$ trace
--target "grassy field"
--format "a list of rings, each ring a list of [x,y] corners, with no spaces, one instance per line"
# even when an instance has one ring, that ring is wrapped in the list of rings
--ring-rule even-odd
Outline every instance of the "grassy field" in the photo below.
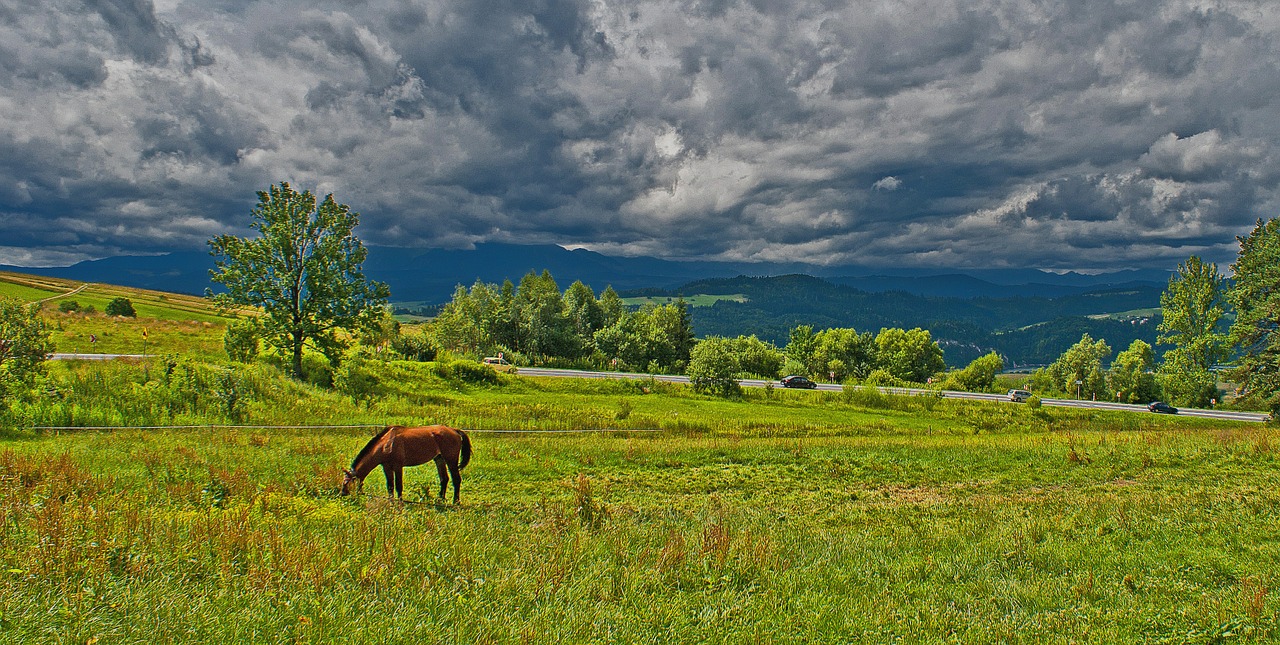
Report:
[[[41,302],[42,316],[53,332],[51,336],[57,351],[62,353],[181,354],[214,360],[225,357],[221,337],[228,319],[216,312],[208,300],[201,297],[11,273],[0,272],[0,294],[26,302]],[[107,304],[116,297],[129,298],[137,313],[136,317],[113,317],[104,315]],[[74,300],[84,309],[92,307],[92,312],[61,312],[57,306],[65,300]]]
[[[697,294],[682,297],[690,307],[710,306],[719,301],[744,302],[748,300],[745,294]],[[674,303],[678,298],[672,297],[641,296],[624,298],[621,300],[629,306],[658,305],[664,305]]]
[[[531,379],[503,375],[491,384],[470,383],[426,364],[394,363],[377,367],[386,389],[370,406],[282,378],[266,364],[225,370],[184,361],[172,367],[122,364],[61,366],[56,377],[75,396],[55,395],[28,410],[27,422],[227,423],[218,374],[227,375],[241,394],[246,424],[360,424],[444,422],[471,429],[475,449],[458,508],[427,503],[437,490],[434,468],[408,469],[405,505],[388,502],[376,471],[359,498],[338,498],[339,473],[368,438],[371,428],[215,428],[57,432],[8,429],[0,446],[0,642],[526,642],[661,643],[1022,642],[1271,642],[1280,637],[1275,589],[1280,563],[1280,475],[1275,428],[1189,419],[888,396],[852,389],[839,393],[757,390],[741,401],[715,400],[666,383]],[[533,433],[609,428],[632,432]]]

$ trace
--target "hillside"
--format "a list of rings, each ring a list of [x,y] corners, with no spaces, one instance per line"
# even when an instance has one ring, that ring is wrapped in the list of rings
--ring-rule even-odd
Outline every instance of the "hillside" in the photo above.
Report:
[[[42,305],[42,315],[51,329],[56,351],[63,353],[93,353],[152,354],[167,353],[218,356],[222,355],[221,330],[227,322],[206,298],[188,295],[0,271],[0,295]],[[112,317],[103,313],[111,300],[118,297],[128,298],[138,315],[134,318]],[[72,300],[79,306],[77,311],[61,311],[59,304]]]

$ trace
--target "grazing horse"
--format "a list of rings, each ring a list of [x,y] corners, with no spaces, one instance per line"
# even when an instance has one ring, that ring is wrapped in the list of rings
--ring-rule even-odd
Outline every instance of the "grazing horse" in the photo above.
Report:
[[[403,468],[435,461],[441,482],[440,499],[444,499],[450,477],[453,481],[454,503],[459,503],[461,478],[460,472],[469,462],[471,454],[470,440],[464,432],[444,425],[421,427],[389,426],[370,439],[354,459],[350,468],[345,469],[341,492],[344,496],[350,494],[352,482],[356,484],[357,490],[361,489],[363,481],[374,468],[381,465],[386,479],[388,494],[403,499]]]

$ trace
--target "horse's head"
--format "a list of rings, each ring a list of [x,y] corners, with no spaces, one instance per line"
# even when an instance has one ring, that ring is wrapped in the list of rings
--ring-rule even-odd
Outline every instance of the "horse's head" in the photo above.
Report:
[[[362,480],[350,469],[343,469],[344,477],[341,487],[340,495],[345,496],[351,494],[351,487],[354,482],[355,485],[355,492],[359,493],[362,489]]]

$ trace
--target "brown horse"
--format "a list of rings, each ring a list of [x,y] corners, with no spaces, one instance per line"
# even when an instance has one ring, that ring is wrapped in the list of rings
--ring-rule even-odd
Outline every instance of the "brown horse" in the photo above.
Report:
[[[352,482],[359,491],[366,476],[376,467],[381,465],[386,479],[388,494],[403,499],[403,468],[435,461],[441,482],[440,499],[444,499],[450,477],[453,481],[454,503],[459,503],[461,478],[460,472],[469,462],[471,454],[470,440],[464,432],[447,426],[437,425],[422,427],[389,426],[370,439],[354,459],[350,468],[345,469],[341,492],[344,496],[350,494]]]

